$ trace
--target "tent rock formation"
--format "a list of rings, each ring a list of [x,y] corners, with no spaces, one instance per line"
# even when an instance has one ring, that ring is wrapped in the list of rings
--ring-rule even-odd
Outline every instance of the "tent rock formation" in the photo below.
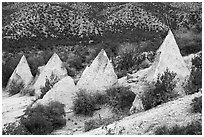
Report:
[[[110,61],[107,56],[106,52],[102,49],[95,59],[94,60],[90,66],[87,66],[77,84],[77,85],[79,89],[84,89],[88,91],[94,91],[98,90],[102,91],[107,89],[117,84],[118,80],[117,81],[117,76],[114,71],[113,67]]]
[[[12,81],[14,81],[18,83],[23,82],[24,84],[24,86],[26,86],[31,82],[33,78],[32,74],[30,70],[30,68],[26,59],[24,55],[21,58],[21,59],[18,64],[11,76],[8,82],[6,89],[8,89],[11,84]]]
[[[74,85],[74,80],[69,76],[67,76],[65,77],[55,84],[52,89],[47,92],[42,99],[41,99],[36,102],[44,105],[46,105],[52,101],[57,101],[65,105],[65,111],[69,111],[73,105],[73,99],[75,95],[76,91],[77,93],[77,88],[75,84]]]
[[[33,85],[32,88],[34,88],[37,95],[41,94],[40,92],[40,88],[45,86],[46,78],[50,79],[50,76],[53,74],[60,79],[61,79],[65,76],[67,75],[67,71],[59,57],[55,52],[52,57],[51,57],[46,65],[40,69],[40,73],[37,79]]]
[[[146,87],[147,87],[147,83],[155,81],[157,78],[158,74],[163,74],[166,70],[167,68],[175,73],[177,73],[177,75],[176,79],[179,80],[177,84],[176,91],[178,91],[180,95],[184,94],[183,90],[181,87],[182,82],[187,78],[190,73],[190,72],[185,63],[183,58],[180,53],[180,51],[173,35],[170,29],[168,33],[168,34],[160,47],[157,51],[157,53],[155,59],[151,67],[138,71],[137,73],[133,74],[130,76],[119,80],[119,84],[120,84],[131,87],[131,89],[136,95],[136,97],[132,105],[131,110],[130,108],[131,113],[135,113],[132,111],[136,110],[136,112],[141,111],[142,107],[142,103],[139,99],[139,98],[143,93]]]
[[[170,29],[168,33],[168,34],[160,47],[157,51],[157,54],[154,62],[147,74],[147,80],[150,81],[157,78],[158,74],[162,74],[166,71],[167,67],[169,70],[174,72],[177,73],[177,74],[180,79],[184,79],[188,76],[190,72],[185,63],[183,58],[180,53],[180,51],[177,44],[173,34]]]

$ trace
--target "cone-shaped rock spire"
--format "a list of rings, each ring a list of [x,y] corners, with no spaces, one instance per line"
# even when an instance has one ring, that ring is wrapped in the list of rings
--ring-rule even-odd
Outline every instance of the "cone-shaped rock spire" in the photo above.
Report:
[[[37,93],[40,88],[45,86],[46,78],[50,79],[50,77],[52,74],[60,79],[65,76],[67,75],[67,71],[65,67],[64,68],[63,63],[60,59],[59,56],[55,53],[54,53],[47,63],[43,68],[40,73],[36,81],[33,86],[33,87]]]
[[[65,105],[65,109],[66,111],[71,110],[71,109],[73,105],[73,100],[75,96],[76,91],[77,93],[77,88],[75,84],[74,85],[74,80],[69,76],[63,78],[53,86],[53,88],[46,93],[43,98],[36,102],[39,103],[46,105],[50,103],[52,101],[57,101]]]
[[[87,66],[77,84],[78,88],[80,89],[84,89],[89,91],[104,90],[105,90],[111,87],[116,84],[117,84],[118,80],[117,81],[117,76],[114,71],[113,67],[105,51],[102,49],[100,52],[89,67]]]
[[[23,55],[20,60],[17,66],[11,76],[8,82],[7,87],[8,89],[12,81],[14,81],[18,83],[19,82],[23,82],[26,87],[32,80],[33,78],[32,72],[31,74],[30,68],[24,55]]]
[[[166,71],[167,68],[171,71],[175,72],[179,76],[183,78],[185,78],[189,73],[189,71],[184,61],[182,55],[181,57],[180,51],[173,34],[170,29],[168,33],[168,34],[160,47],[157,51],[156,57],[154,62],[147,74],[148,80],[149,80],[153,79],[157,77],[159,73],[162,74]]]

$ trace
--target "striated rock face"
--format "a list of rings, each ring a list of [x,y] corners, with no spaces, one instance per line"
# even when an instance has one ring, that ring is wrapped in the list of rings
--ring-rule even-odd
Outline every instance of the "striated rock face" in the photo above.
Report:
[[[55,84],[52,89],[47,92],[42,99],[39,100],[35,103],[39,103],[45,105],[49,104],[52,101],[57,101],[65,105],[65,111],[69,111],[73,105],[73,100],[74,96],[77,91],[77,88],[75,84],[74,85],[74,80],[69,76],[67,76],[65,77]]]
[[[105,90],[117,84],[118,82],[117,76],[114,71],[113,67],[110,61],[107,56],[106,52],[102,49],[95,59],[94,60],[90,66],[87,66],[77,84],[78,88],[80,89],[84,89],[88,91]]]
[[[190,95],[178,99],[161,105],[157,107],[144,112],[139,113],[126,117],[123,119],[119,121],[117,121],[109,125],[101,127],[85,133],[87,135],[135,135],[154,134],[154,132],[156,128],[164,125],[168,127],[171,127],[177,124],[180,126],[185,126],[189,123],[191,123],[195,121],[202,121],[202,114],[198,113],[191,113],[190,109],[191,109],[192,98],[203,96],[201,92]]]
[[[59,57],[55,52],[48,62],[40,71],[40,73],[36,81],[33,85],[32,88],[36,89],[35,90],[37,95],[40,94],[40,88],[45,86],[46,78],[50,79],[50,77],[52,74],[57,77],[58,77],[59,80],[63,78],[63,77],[67,75],[67,71]]]
[[[170,29],[168,33],[168,34],[160,47],[157,51],[157,54],[154,62],[147,74],[147,80],[150,81],[157,78],[158,74],[163,74],[167,68],[171,71],[177,73],[178,77],[178,78],[183,79],[188,76],[190,72],[185,63],[183,58],[180,53],[180,51],[174,37],[174,36]]]
[[[21,59],[14,71],[11,76],[9,80],[6,88],[8,89],[10,85],[13,80],[17,82],[17,83],[19,82],[23,82],[25,85],[26,87],[33,79],[32,72],[31,74],[30,68],[24,55],[21,58]]]

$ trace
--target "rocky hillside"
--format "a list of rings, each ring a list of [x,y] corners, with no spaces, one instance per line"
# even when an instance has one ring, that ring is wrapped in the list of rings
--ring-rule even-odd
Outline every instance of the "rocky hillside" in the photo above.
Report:
[[[139,29],[139,30],[151,32],[166,32],[169,26],[171,28],[177,29],[181,27],[191,27],[195,25],[201,25],[201,3],[3,3],[3,39],[13,39],[18,40],[24,38],[28,39],[35,38],[39,39],[46,38],[74,39],[79,39],[83,41],[83,38],[88,38],[90,42],[94,41],[96,37],[103,37],[107,32],[116,33],[126,33],[127,30],[130,33]]]

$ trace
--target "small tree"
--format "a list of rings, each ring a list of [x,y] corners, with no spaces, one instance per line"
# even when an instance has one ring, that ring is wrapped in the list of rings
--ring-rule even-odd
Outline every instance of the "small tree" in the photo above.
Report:
[[[85,90],[79,90],[81,91],[77,92],[73,102],[74,106],[73,104],[73,110],[75,114],[80,114],[88,116],[92,116],[96,107],[97,103],[97,101],[94,95],[91,94],[86,92]]]

